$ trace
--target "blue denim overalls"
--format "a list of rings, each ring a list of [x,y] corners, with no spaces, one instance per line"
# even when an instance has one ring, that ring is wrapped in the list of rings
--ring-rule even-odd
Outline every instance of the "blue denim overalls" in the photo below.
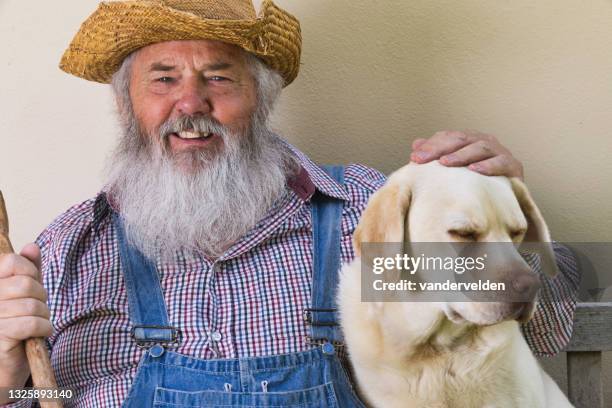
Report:
[[[139,364],[138,371],[123,407],[142,407],[292,407],[299,408],[364,407],[356,395],[339,360],[334,345],[342,342],[342,335],[336,319],[335,296],[340,260],[340,226],[343,202],[316,192],[311,201],[313,230],[314,256],[311,308],[304,312],[311,326],[311,339],[322,344],[305,352],[253,358],[201,360],[173,352],[167,349],[180,341],[180,330],[170,326],[155,264],[148,260],[134,247],[128,244],[119,216],[115,212],[112,219],[116,226],[123,272],[127,290],[133,339],[141,346],[147,348]],[[331,167],[325,169],[338,183],[343,184],[343,167]]]

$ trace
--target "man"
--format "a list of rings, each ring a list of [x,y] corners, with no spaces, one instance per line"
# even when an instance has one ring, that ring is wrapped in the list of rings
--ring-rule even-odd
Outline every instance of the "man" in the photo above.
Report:
[[[82,26],[60,64],[66,72],[90,80],[112,84],[124,133],[108,164],[108,183],[98,196],[66,211],[18,255],[0,257],[0,387],[22,388],[29,378],[22,339],[48,335],[52,361],[59,384],[77,391],[69,406],[258,406],[343,407],[362,406],[348,378],[333,308],[335,275],[340,264],[352,259],[351,235],[370,195],[386,181],[381,173],[360,165],[324,170],[269,130],[268,119],[283,86],[289,85],[298,73],[301,41],[298,20],[266,0],[257,20],[250,0],[170,0],[103,3]],[[441,132],[426,140],[416,140],[411,160],[422,163],[439,158],[445,165],[465,165],[484,174],[522,177],[522,166],[495,138],[477,133]],[[523,328],[529,342],[538,354],[554,354],[568,342],[574,305],[571,297],[543,303],[532,322]],[[559,247],[557,257],[563,276],[545,283],[553,293],[574,293],[577,277],[567,255]]]

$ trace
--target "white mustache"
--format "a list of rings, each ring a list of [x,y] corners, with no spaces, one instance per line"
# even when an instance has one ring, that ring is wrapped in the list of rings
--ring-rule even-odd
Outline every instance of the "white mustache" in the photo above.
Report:
[[[230,130],[225,126],[221,124],[217,121],[211,118],[203,116],[189,117],[191,116],[184,116],[177,119],[171,120],[169,119],[160,126],[158,132],[161,140],[165,140],[173,133],[178,134],[182,132],[191,132],[205,135],[208,134],[216,134],[223,137],[224,139],[230,134]]]

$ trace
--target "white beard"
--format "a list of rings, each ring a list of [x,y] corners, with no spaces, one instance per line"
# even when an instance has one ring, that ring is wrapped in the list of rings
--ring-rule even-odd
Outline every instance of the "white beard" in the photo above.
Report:
[[[223,147],[217,151],[189,152],[178,155],[170,153],[158,142],[143,134],[134,117],[123,116],[124,136],[108,162],[108,192],[117,206],[123,219],[128,240],[151,259],[170,259],[180,252],[189,257],[199,253],[214,258],[219,257],[225,250],[257,224],[285,192],[287,179],[295,174],[300,165],[287,144],[269,130],[261,116],[256,114],[253,118],[251,128],[238,135],[215,126],[215,132],[223,131]],[[164,139],[164,132],[160,130],[160,140]],[[189,171],[184,168],[188,163]]]

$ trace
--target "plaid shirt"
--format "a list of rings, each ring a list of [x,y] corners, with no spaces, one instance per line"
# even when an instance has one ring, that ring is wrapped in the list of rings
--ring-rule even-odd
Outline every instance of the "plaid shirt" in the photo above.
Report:
[[[203,257],[187,260],[179,255],[172,263],[157,263],[170,324],[182,330],[183,340],[176,352],[203,359],[269,355],[304,351],[313,346],[306,341],[309,329],[303,319],[303,309],[310,307],[312,250],[310,199],[316,188],[325,194],[345,200],[342,223],[342,262],[349,262],[354,256],[351,243],[352,234],[371,194],[384,184],[386,177],[377,171],[360,165],[348,165],[345,170],[345,186],[339,185],[304,155],[296,150],[302,166],[302,173],[289,183],[289,188],[264,219],[216,261]],[[102,193],[95,198],[73,207],[54,221],[36,240],[42,249],[44,284],[48,291],[54,333],[48,340],[52,350],[51,358],[60,386],[76,389],[77,397],[66,406],[99,407],[119,406],[127,394],[143,352],[131,339],[127,297],[120,266],[118,246],[106,196]],[[540,305],[533,321],[523,328],[529,343],[537,354],[554,354],[568,342],[575,302],[567,301]],[[576,275],[575,267],[562,268],[563,276],[550,282],[554,289],[575,291]]]

